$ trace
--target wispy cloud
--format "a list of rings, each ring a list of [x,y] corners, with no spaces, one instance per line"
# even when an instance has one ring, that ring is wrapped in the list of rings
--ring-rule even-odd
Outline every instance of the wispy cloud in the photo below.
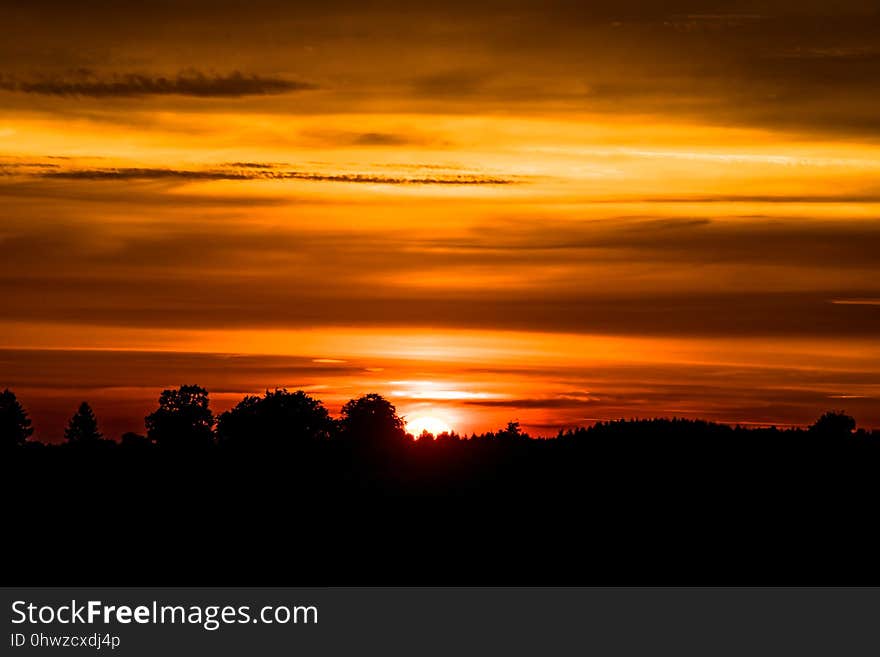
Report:
[[[854,298],[850,299],[834,299],[830,302],[837,305],[857,305],[876,306],[880,306],[880,298]]]
[[[235,71],[228,74],[208,75],[198,71],[182,73],[169,77],[135,73],[119,74],[108,77],[101,77],[88,70],[80,70],[63,76],[47,76],[24,79],[12,76],[0,76],[0,90],[31,94],[54,96],[80,96],[98,98],[177,95],[201,97],[235,97],[279,94],[316,88],[315,84],[273,76],[262,76]]]
[[[559,395],[553,397],[531,398],[489,399],[466,400],[462,403],[471,406],[523,409],[555,409],[578,408],[594,405],[600,401],[598,397],[587,395]]]
[[[407,128],[397,128],[388,130],[376,130],[364,131],[341,129],[308,129],[299,132],[298,138],[302,143],[322,148],[379,147],[396,147],[420,145],[445,145],[449,143],[429,134]]]
[[[352,140],[353,143],[358,145],[379,146],[384,146],[407,145],[413,143],[414,139],[405,135],[391,133],[377,132],[368,132],[355,135]]]
[[[690,14],[678,14],[671,16],[663,22],[664,26],[683,32],[721,31],[745,27],[763,20],[764,16],[757,13],[692,13]]]
[[[514,178],[470,173],[440,174],[425,176],[399,176],[370,173],[341,173],[274,169],[272,164],[249,163],[236,163],[235,167],[212,169],[176,169],[132,167],[77,169],[41,172],[36,175],[43,178],[75,180],[169,180],[192,181],[241,180],[301,180],[317,182],[330,182],[396,185],[505,185],[517,182]]]
[[[594,203],[606,203],[617,204],[621,203],[672,204],[750,203],[757,204],[825,204],[848,203],[880,203],[880,193],[871,191],[864,193],[777,194],[708,194],[674,195],[630,196],[608,197],[590,199]]]

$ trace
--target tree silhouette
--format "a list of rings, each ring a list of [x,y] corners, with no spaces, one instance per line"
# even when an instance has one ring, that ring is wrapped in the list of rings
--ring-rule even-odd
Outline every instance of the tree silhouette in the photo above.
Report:
[[[0,395],[0,447],[6,448],[22,446],[32,434],[31,420],[11,390],[5,389]]]
[[[837,438],[850,436],[856,427],[856,422],[854,418],[846,414],[843,410],[838,411],[829,411],[823,414],[814,424],[810,426],[810,431],[818,435]]]
[[[197,385],[184,385],[175,390],[167,389],[162,392],[159,399],[159,408],[145,418],[148,438],[159,446],[182,449],[195,449],[210,446],[213,441],[213,416],[210,410],[207,390]]]
[[[401,444],[406,436],[403,420],[399,417],[393,404],[378,394],[373,393],[348,401],[341,409],[340,438],[356,447],[371,448],[392,448]]]
[[[529,438],[528,434],[524,433],[521,428],[519,422],[515,421],[510,421],[505,428],[498,431],[495,435],[496,438],[500,440],[512,440],[527,439]]]
[[[291,393],[284,389],[277,389],[271,392],[267,390],[263,397],[247,396],[235,407],[219,416],[217,430],[219,443],[226,445],[248,448],[282,448],[312,444],[329,439],[335,425],[321,402],[300,391]]]
[[[102,434],[99,432],[96,417],[92,409],[88,403],[84,401],[70,420],[64,434],[65,438],[69,444],[76,445],[80,445],[97,444],[102,438]]]
[[[810,429],[731,425],[681,418],[610,420],[561,431],[557,439],[529,439],[516,421],[479,435],[423,434],[418,441],[406,437],[395,407],[377,394],[353,399],[342,408],[341,430],[327,441],[318,427],[327,418],[318,402],[301,393],[274,391],[247,398],[217,422],[226,444],[190,452],[163,447],[186,444],[192,434],[211,441],[209,401],[204,389],[193,386],[164,392],[148,426],[163,448],[136,434],[124,434],[122,447],[89,450],[34,443],[0,453],[10,526],[28,528],[19,538],[28,544],[15,557],[32,570],[52,568],[63,576],[73,562],[88,573],[112,569],[129,577],[212,577],[219,571],[243,578],[272,578],[292,563],[289,553],[325,577],[355,577],[364,570],[441,579],[507,577],[513,572],[565,582],[609,569],[648,578],[662,572],[775,579],[783,566],[797,559],[786,575],[880,579],[873,540],[880,432],[863,431],[839,440],[826,435],[850,435],[853,422],[844,412],[827,412]],[[101,526],[111,525],[121,545],[136,545],[150,558],[133,557],[130,550],[103,551],[99,541],[73,540],[59,559],[56,527],[71,520],[71,504]],[[779,546],[784,559],[768,558],[767,551],[750,549],[756,540]],[[265,546],[292,533],[296,537],[277,556]],[[709,540],[715,546],[702,562],[693,547]],[[320,445],[286,453],[274,443],[286,444]],[[645,532],[665,537],[645,548]],[[436,558],[427,559],[421,545],[431,545]],[[479,559],[463,543],[491,556]],[[11,393],[0,397],[8,411]],[[20,426],[25,413],[16,406]],[[592,531],[584,535],[584,518]]]

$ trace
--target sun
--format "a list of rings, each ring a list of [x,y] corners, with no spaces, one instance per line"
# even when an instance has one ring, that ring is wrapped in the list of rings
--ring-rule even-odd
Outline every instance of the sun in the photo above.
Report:
[[[427,431],[435,436],[451,430],[450,426],[444,421],[434,416],[417,416],[406,422],[406,428],[409,433],[416,437],[420,436],[425,431]]]

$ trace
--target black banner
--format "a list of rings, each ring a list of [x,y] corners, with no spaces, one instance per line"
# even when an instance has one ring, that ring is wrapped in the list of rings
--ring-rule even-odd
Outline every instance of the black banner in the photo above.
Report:
[[[553,589],[385,588],[165,589],[159,588],[61,589],[3,589],[6,633],[4,655],[59,654],[173,655],[419,655],[874,655],[880,650],[880,589],[715,589],[563,588]]]

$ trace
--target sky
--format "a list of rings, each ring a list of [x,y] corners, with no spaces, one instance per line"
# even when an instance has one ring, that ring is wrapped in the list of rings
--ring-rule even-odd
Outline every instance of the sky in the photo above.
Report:
[[[827,409],[845,409],[865,427],[880,427],[880,11],[876,2],[456,2],[144,2],[35,2],[0,4],[0,192],[0,386],[12,388],[30,413],[39,439],[56,441],[81,400],[92,403],[106,436],[141,430],[162,389],[195,382],[206,387],[218,413],[248,395],[278,387],[307,390],[336,412],[346,400],[372,391],[388,396],[415,429],[427,424],[478,433],[516,420],[535,435],[619,417],[685,416],[735,423],[806,425]]]

